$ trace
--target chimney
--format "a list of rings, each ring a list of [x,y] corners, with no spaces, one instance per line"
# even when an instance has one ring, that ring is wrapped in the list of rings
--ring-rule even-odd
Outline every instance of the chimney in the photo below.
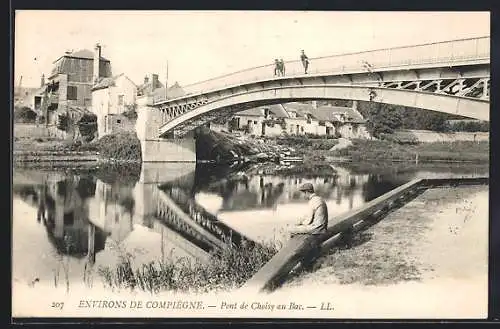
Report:
[[[144,79],[144,85],[146,85],[149,81],[149,77],[147,76],[145,76]]]
[[[158,88],[159,86],[159,78],[158,74],[151,74],[151,92]]]
[[[100,68],[101,48],[102,47],[98,44],[96,44],[95,47],[93,63],[93,81],[94,85],[98,81],[100,74],[99,70]]]
[[[41,77],[40,87],[43,87],[45,84],[45,77],[43,73]]]

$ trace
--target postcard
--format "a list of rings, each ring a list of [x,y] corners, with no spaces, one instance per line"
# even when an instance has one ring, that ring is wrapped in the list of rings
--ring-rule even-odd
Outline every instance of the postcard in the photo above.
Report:
[[[12,317],[156,318],[423,319],[485,319],[488,315],[490,16],[488,12],[237,11],[123,11],[19,10],[15,11],[13,113]]]

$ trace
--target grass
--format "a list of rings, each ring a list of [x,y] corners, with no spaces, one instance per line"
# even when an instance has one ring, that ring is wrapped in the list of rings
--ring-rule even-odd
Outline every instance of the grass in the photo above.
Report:
[[[483,142],[460,141],[450,142],[446,142],[424,143],[416,145],[401,145],[387,141],[377,140],[352,140],[353,145],[341,150],[330,152],[330,155],[348,157],[353,161],[415,161],[417,153],[419,161],[466,161],[480,163],[487,163],[489,160],[489,142]]]
[[[55,138],[17,139],[15,139],[14,148],[15,150],[32,153],[34,156],[38,152],[50,151],[53,152],[98,152],[103,159],[109,159],[121,161],[141,161],[141,147],[140,142],[135,133],[127,132],[122,132],[114,134],[106,135],[96,141],[89,143],[82,143],[78,141],[66,140]]]
[[[187,258],[182,258],[176,261],[171,260],[163,262],[159,261],[150,262],[134,269],[133,256],[129,254],[122,255],[116,267],[105,266],[98,269],[98,273],[103,279],[107,286],[113,288],[124,288],[134,290],[140,290],[155,293],[163,291],[176,291],[200,293],[211,291],[229,290],[241,286],[270,259],[277,252],[277,248],[273,246],[267,246],[243,244],[242,246],[211,253],[209,263],[190,262]]]

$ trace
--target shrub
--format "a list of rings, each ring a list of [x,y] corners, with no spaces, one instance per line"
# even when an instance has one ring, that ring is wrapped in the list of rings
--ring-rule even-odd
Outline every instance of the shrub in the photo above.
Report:
[[[97,149],[100,153],[100,155],[106,158],[110,158],[119,160],[140,161],[141,159],[141,147],[140,142],[135,133],[129,132],[122,132],[114,134],[106,135],[101,138],[93,144]]]
[[[19,123],[34,123],[36,122],[37,114],[33,110],[28,107],[16,107],[14,110],[14,122]]]
[[[147,291],[153,293],[169,290],[178,291],[206,292],[212,290],[226,290],[241,286],[277,252],[277,248],[273,246],[264,246],[245,243],[238,247],[228,248],[212,252],[208,263],[204,264],[197,262],[193,263],[184,257],[176,261],[170,260],[165,262],[155,261],[145,264],[134,270],[132,254],[123,254],[117,266],[113,268],[109,266],[99,267],[98,273],[109,287],[124,288]]]

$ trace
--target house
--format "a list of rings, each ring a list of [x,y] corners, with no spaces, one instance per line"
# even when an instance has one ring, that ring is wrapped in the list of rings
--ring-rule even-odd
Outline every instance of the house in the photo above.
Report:
[[[94,84],[102,78],[111,77],[111,64],[109,60],[101,56],[101,47],[98,43],[93,52],[89,50],[85,49],[74,52],[67,52],[54,61],[52,71],[48,78],[46,84],[42,75],[42,85],[30,98],[30,103],[32,107],[39,115],[39,119],[56,135],[62,137],[75,136],[79,135],[76,122],[66,119],[75,117],[86,120],[93,117],[92,121],[97,119],[92,115],[90,109],[92,105],[92,88]],[[92,122],[84,122],[88,125]]]
[[[327,135],[327,129],[326,125],[316,118],[311,112],[312,106],[308,104],[293,102],[295,103],[289,103],[283,104],[284,107],[289,114],[289,118],[285,119],[286,130],[287,134],[294,135],[316,135],[320,136]],[[329,134],[333,135],[334,132],[330,132]]]
[[[294,135],[304,135],[308,134],[322,136],[336,136],[347,138],[370,138],[365,126],[366,121],[360,113],[356,109],[357,104],[355,101],[353,107],[342,107],[325,105],[319,106],[301,103],[288,103],[283,105],[290,115],[290,118],[285,119],[287,129],[287,133]]]
[[[155,102],[158,102],[163,101],[166,99],[173,99],[181,97],[185,95],[186,94],[182,87],[180,86],[178,82],[175,82],[172,86],[168,87],[167,91],[165,93],[165,88],[163,85],[153,90],[151,94]]]
[[[326,105],[322,106],[316,106],[316,101],[312,104],[296,102],[264,106],[253,108],[236,113],[228,123],[223,120],[214,120],[210,125],[210,129],[215,130],[240,131],[247,134],[258,136],[276,136],[285,134],[296,135],[333,136],[349,138],[370,138],[365,126],[366,121],[356,109],[357,104],[355,101],[353,107],[342,107]]]
[[[158,74],[153,73],[148,76],[145,76],[144,79],[143,83],[137,87],[137,96],[152,95],[152,93],[156,91],[156,95],[157,94],[159,93],[158,89],[160,89],[164,88],[164,85],[159,81],[159,77]]]
[[[123,73],[112,77],[101,77],[92,88],[92,111],[97,117],[98,136],[99,138],[107,134],[119,131],[130,131],[134,129],[135,125],[135,117],[127,115],[128,111],[133,110],[136,103],[137,91],[137,85]]]
[[[111,64],[109,60],[101,56],[101,46],[97,44],[94,52],[85,49],[74,52],[67,52],[55,61],[51,74],[48,78],[46,89],[48,96],[48,103],[44,113],[49,123],[56,123],[56,114],[66,112],[69,106],[75,107],[90,108],[92,104],[91,98],[93,85],[101,78],[111,77]]]
[[[285,128],[285,120],[290,116],[281,104],[272,105],[253,108],[238,112],[233,117],[228,124],[228,131],[240,131],[257,136],[274,136],[281,135]]]
[[[40,88],[22,87],[15,87],[14,90],[14,106],[19,107],[28,107],[34,110],[34,96],[38,93],[40,92]]]

